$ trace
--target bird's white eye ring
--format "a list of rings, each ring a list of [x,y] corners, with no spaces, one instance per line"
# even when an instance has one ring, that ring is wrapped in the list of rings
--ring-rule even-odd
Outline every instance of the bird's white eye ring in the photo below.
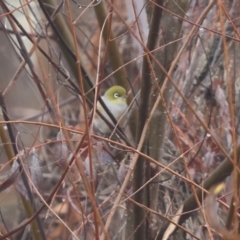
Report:
[[[119,94],[118,93],[114,93],[114,98],[119,98]]]

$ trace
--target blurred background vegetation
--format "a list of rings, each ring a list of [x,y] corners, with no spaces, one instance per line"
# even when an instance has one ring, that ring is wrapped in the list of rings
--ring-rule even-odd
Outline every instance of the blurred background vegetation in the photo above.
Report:
[[[196,239],[239,239],[239,157],[240,61],[240,20],[239,15],[240,1],[174,0],[89,1],[71,0],[20,0],[5,1],[0,0],[0,103],[1,107],[0,122],[1,151],[0,157],[0,239],[145,239],[171,240]],[[99,97],[112,85],[120,85],[127,89],[129,107],[121,127],[117,127],[110,136],[100,136],[91,129],[92,112]],[[223,181],[226,187],[220,191],[215,186]]]

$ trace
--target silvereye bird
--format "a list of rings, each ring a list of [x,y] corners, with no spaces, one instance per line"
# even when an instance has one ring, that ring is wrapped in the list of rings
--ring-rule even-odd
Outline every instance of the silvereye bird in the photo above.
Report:
[[[106,106],[110,111],[116,120],[119,121],[122,116],[127,109],[128,107],[126,97],[126,91],[123,87],[119,86],[112,86],[106,91],[102,97],[101,97]],[[109,134],[111,133],[111,129],[109,127],[101,117],[96,113],[94,118],[93,121],[93,125],[95,129],[105,135]],[[97,102],[97,108],[109,122],[113,124],[112,120],[110,118],[103,108],[99,102]]]

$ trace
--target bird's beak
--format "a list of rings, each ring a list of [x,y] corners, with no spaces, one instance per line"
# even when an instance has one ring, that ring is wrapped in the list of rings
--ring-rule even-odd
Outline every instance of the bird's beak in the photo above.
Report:
[[[123,95],[122,98],[127,98],[127,95]]]

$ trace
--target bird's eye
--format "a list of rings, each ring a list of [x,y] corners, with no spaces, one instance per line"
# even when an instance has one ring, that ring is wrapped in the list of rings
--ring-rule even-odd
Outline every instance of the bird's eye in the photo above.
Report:
[[[114,98],[119,98],[119,94],[118,93],[114,93]]]

